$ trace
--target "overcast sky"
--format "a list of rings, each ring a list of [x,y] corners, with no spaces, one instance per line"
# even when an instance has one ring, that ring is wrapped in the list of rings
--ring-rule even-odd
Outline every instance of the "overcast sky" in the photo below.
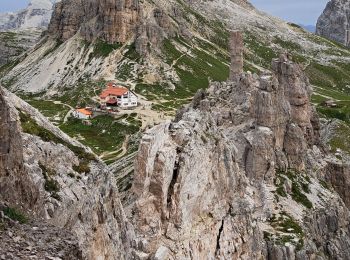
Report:
[[[322,12],[328,0],[249,0],[259,9],[265,11],[275,16],[278,16],[288,21],[299,23],[307,25],[311,25],[316,23],[317,19]],[[0,12],[13,11],[23,8],[28,4],[29,0],[0,0]]]

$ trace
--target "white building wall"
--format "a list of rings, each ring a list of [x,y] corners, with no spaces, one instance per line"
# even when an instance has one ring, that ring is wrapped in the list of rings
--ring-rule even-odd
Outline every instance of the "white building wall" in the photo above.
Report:
[[[129,91],[128,93],[128,97],[126,97],[122,96],[119,106],[123,108],[126,108],[137,107],[138,103],[138,98],[133,92]]]
[[[78,111],[74,111],[73,114],[74,117],[80,119],[85,119],[83,120],[90,119],[90,116],[88,115],[84,115],[86,114],[81,113]]]

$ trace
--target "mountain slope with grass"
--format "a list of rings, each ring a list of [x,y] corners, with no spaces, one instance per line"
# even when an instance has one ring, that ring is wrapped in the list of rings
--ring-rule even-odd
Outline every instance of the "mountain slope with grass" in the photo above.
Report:
[[[155,116],[145,118],[138,114],[138,120],[149,123],[158,122],[163,116],[173,116],[175,109],[189,102],[198,89],[207,87],[210,81],[221,81],[227,79],[229,70],[228,35],[230,30],[238,29],[244,32],[245,50],[245,71],[260,73],[271,69],[271,59],[277,57],[278,53],[288,51],[293,60],[301,63],[315,90],[313,102],[320,105],[320,111],[325,116],[343,118],[348,116],[348,98],[350,79],[349,72],[350,50],[339,44],[308,32],[297,25],[288,23],[257,10],[246,1],[214,1],[157,0],[140,2],[117,14],[134,20],[133,25],[124,24],[126,31],[117,31],[117,35],[109,35],[111,28],[105,27],[104,34],[99,33],[98,29],[90,27],[89,21],[98,20],[102,29],[107,23],[100,17],[106,17],[103,10],[93,7],[91,11],[87,11],[85,18],[80,15],[74,22],[74,28],[59,16],[53,19],[51,29],[37,46],[14,64],[2,68],[2,83],[10,89],[34,104],[36,98],[45,98],[51,102],[59,102],[72,107],[96,104],[96,97],[110,79],[133,90],[155,111]],[[74,4],[62,4],[68,14],[75,14],[79,11]],[[332,98],[338,105],[334,108],[323,107],[321,103]],[[74,132],[74,136],[79,137],[80,132]],[[39,109],[50,110],[50,108],[38,107]],[[58,31],[57,23],[62,25]],[[77,31],[82,25],[84,30]],[[119,142],[119,150],[123,142]],[[58,14],[61,9],[54,12]]]

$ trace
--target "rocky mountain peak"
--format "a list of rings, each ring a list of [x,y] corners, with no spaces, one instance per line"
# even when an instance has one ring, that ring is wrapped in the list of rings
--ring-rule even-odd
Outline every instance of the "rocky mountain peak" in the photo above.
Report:
[[[328,2],[328,3],[325,9],[322,14],[319,18],[317,22],[316,31],[317,34],[338,42],[346,46],[350,46],[350,1],[346,0],[332,0]]]
[[[0,31],[7,30],[14,30],[35,29],[46,29],[48,25],[51,18],[52,11],[54,3],[59,1],[51,0],[32,0],[25,9],[19,11],[14,13],[10,13],[0,14]]]

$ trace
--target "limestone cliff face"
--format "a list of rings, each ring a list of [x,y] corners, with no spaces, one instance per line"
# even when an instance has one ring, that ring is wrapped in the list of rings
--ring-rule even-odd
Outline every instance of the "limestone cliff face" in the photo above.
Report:
[[[349,211],[339,196],[323,188],[318,178],[324,178],[329,170],[319,146],[319,129],[318,118],[310,102],[311,88],[300,66],[290,61],[286,54],[272,62],[273,73],[259,77],[248,73],[236,74],[242,69],[235,66],[242,66],[240,59],[233,59],[231,81],[222,83],[212,83],[208,90],[198,92],[191,104],[179,112],[175,121],[162,124],[148,131],[142,139],[135,165],[135,176],[133,189],[137,199],[133,209],[134,226],[140,241],[137,248],[140,255],[157,259],[313,259],[317,256],[321,259],[335,258],[346,259],[350,256],[349,245]],[[289,221],[298,224],[290,229],[284,226]],[[296,191],[303,183],[308,187],[303,191]],[[295,192],[304,197],[305,201],[298,199]],[[330,236],[325,240],[321,237],[326,233]]]
[[[89,41],[100,39],[109,43],[124,43],[134,32],[140,15],[139,0],[101,0],[97,1],[93,0],[75,0],[71,1],[65,0],[55,6],[53,16],[49,25],[48,32],[59,39],[64,41],[72,37],[79,31],[84,38]]]
[[[5,100],[2,89],[0,89],[0,165],[0,200],[9,202],[28,209],[32,207],[38,199],[38,191],[29,177],[23,174],[24,170],[22,140],[20,137],[20,131],[17,122],[16,114],[10,108]]]
[[[317,34],[338,42],[347,46],[350,46],[350,2],[347,0],[331,0],[327,5],[323,13],[319,18],[317,22],[316,32]]]
[[[0,126],[1,132],[1,148],[0,175],[1,181],[0,202],[21,210],[27,214],[30,220],[47,226],[54,225],[55,228],[45,227],[51,231],[63,229],[62,233],[57,232],[51,237],[62,236],[62,240],[57,239],[57,248],[61,248],[61,244],[65,243],[64,234],[68,232],[67,240],[77,241],[77,244],[72,243],[72,252],[68,254],[66,259],[127,259],[131,254],[131,240],[134,229],[129,225],[120,202],[114,178],[108,171],[105,165],[98,161],[82,145],[71,139],[52,124],[35,109],[14,95],[6,91],[0,95],[1,122]],[[20,227],[13,232],[23,233],[24,227]],[[40,233],[35,235],[40,238]],[[54,257],[60,257],[56,253]]]

